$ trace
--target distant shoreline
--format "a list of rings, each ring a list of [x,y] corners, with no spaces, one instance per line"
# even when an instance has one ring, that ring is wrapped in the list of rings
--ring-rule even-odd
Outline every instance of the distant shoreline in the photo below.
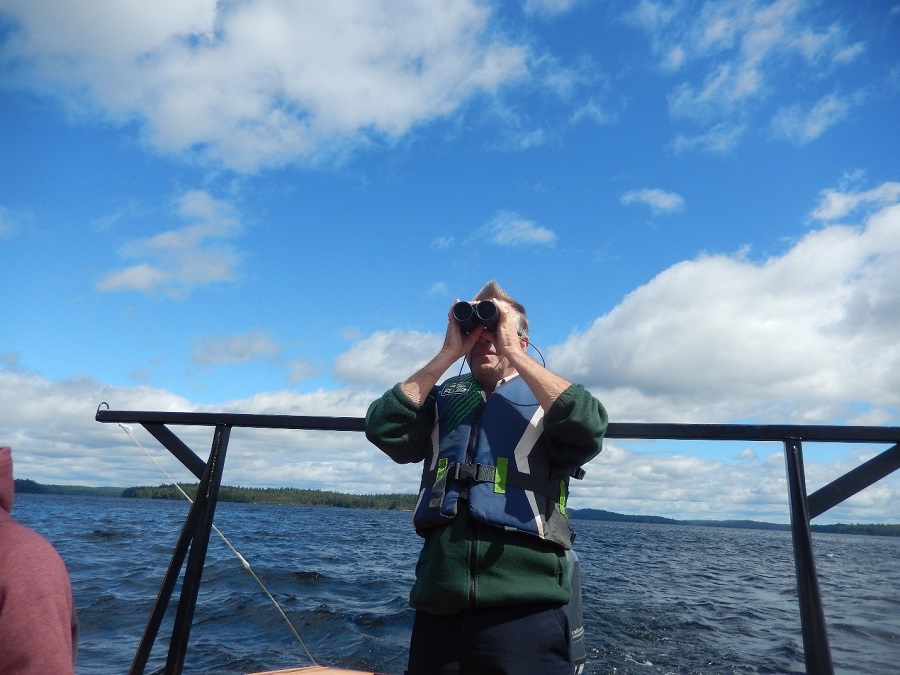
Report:
[[[335,506],[339,507],[410,511],[415,507],[416,494],[358,495],[329,491],[295,488],[250,488],[221,486],[219,498],[222,502],[257,503],[314,506]],[[43,484],[27,479],[15,479],[15,492],[19,493],[177,500],[185,499],[177,488],[170,484],[155,486],[115,487],[97,487]],[[587,508],[568,510],[573,519],[633,523],[789,531],[791,525],[749,520],[679,520],[659,516],[622,514],[604,510]],[[839,524],[829,525],[811,525],[812,532],[880,536],[900,536],[900,524]],[[197,488],[197,483],[179,485],[192,498]]]

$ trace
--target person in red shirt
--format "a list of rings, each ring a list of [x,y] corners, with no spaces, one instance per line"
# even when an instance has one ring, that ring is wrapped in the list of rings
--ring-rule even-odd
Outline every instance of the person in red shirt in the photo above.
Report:
[[[68,573],[62,558],[50,542],[38,533],[24,526],[11,516],[14,497],[13,462],[10,447],[0,447],[0,672],[4,675],[73,675],[78,626]]]

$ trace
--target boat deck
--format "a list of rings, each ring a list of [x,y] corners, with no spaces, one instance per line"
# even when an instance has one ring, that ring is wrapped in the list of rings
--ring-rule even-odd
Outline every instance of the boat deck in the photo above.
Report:
[[[341,675],[383,675],[378,673],[374,673],[370,671],[361,671],[333,668],[316,665],[290,669],[273,671],[267,671],[260,673],[251,673],[246,675]]]

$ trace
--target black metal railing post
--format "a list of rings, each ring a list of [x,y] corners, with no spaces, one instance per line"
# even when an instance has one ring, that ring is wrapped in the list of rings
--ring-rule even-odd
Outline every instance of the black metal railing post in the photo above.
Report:
[[[179,675],[182,671],[188,643],[214,517],[231,427],[227,425],[217,425],[215,431],[210,456],[203,479],[200,484],[194,502],[194,507],[199,509],[195,535],[189,555],[173,630],[165,673],[169,675]]]
[[[792,536],[806,668],[808,675],[834,675],[813,551],[810,520],[900,468],[900,428],[855,426],[641,423],[614,422],[608,425],[605,438],[632,439],[734,441],[775,441],[784,443]],[[201,480],[197,498],[189,513],[131,671],[131,675],[142,675],[172,592],[189,549],[190,554],[165,674],[179,675],[183,664],[221,480],[223,463],[231,428],[318,430],[359,432],[364,430],[364,418],[155,411],[114,411],[102,402],[96,411],[96,420],[105,423],[139,423]],[[893,447],[808,496],[806,486],[801,444],[805,442],[889,444]],[[167,424],[216,427],[210,460],[206,464],[168,428]]]
[[[200,510],[192,507],[187,516],[156,600],[133,660],[129,675],[143,675],[177,581],[179,577],[188,551],[195,534]]]
[[[784,443],[786,463],[792,536],[805,661],[808,675],[833,675],[833,668],[813,550],[801,443],[799,439],[786,439]]]
[[[201,480],[184,524],[144,633],[129,671],[129,675],[143,675],[186,557],[188,561],[172,633],[165,671],[166,675],[178,675],[182,672],[197,598],[214,517],[231,427],[223,424],[216,425],[208,462],[204,463],[178,439],[161,425],[148,425],[156,427],[148,430],[162,442],[162,438],[176,438],[178,444],[198,461],[185,460],[185,453],[180,457],[185,465],[202,470],[198,476]],[[172,442],[165,442],[166,447],[171,448]]]

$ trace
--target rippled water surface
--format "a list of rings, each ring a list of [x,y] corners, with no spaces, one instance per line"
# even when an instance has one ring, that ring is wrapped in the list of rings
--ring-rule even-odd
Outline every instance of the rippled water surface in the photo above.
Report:
[[[577,548],[582,564],[588,655],[587,673],[627,675],[805,672],[789,532],[612,523],[576,520]],[[420,540],[411,530],[408,513],[350,509],[220,503],[215,522],[274,595],[318,663],[398,674],[404,671],[412,614],[406,603]],[[78,675],[127,673],[187,514],[187,502],[17,494],[13,515],[54,542],[68,566],[81,624]],[[900,657],[900,538],[816,534],[814,545],[836,673],[895,674]],[[280,614],[228,547],[213,533],[185,665],[185,672],[233,674],[309,665],[309,659]],[[169,612],[146,672],[164,667],[173,613]]]

